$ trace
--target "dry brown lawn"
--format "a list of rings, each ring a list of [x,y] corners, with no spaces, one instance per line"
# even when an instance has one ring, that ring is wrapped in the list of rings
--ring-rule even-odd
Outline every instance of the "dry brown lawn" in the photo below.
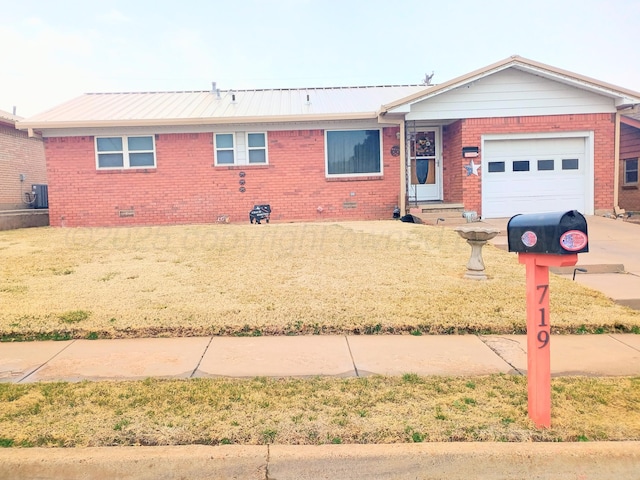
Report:
[[[522,333],[525,329],[524,267],[517,262],[517,256],[488,245],[483,252],[490,280],[482,283],[463,279],[470,248],[451,229],[389,221],[305,224],[216,225],[122,228],[39,228],[0,232],[0,336],[3,340],[61,338],[106,338],[148,336],[320,334],[325,333],[460,333],[471,332]],[[551,280],[551,321],[554,332],[640,332],[640,313],[616,305],[601,294],[553,274]]]
[[[527,417],[526,377],[499,375],[472,378],[428,377],[406,374],[400,377],[285,379],[230,379],[148,380],[143,382],[49,383],[18,385],[0,383],[0,447],[212,444],[267,444],[390,443],[453,441],[551,441],[640,440],[640,378],[553,378],[552,383],[552,424],[550,429],[536,429]]]

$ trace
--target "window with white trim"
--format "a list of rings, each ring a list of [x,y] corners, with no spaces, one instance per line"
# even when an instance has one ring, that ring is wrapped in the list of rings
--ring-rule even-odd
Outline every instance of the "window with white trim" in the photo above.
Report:
[[[233,133],[214,133],[215,165],[223,166],[228,165],[263,165],[268,164],[267,135],[265,132],[237,132]]]
[[[349,176],[382,175],[381,134],[379,128],[369,130],[345,130],[325,131],[326,173],[328,177]]]
[[[579,168],[579,159],[562,159],[562,170],[578,170]]]
[[[624,159],[624,185],[638,185],[639,181],[638,168],[638,158],[633,158],[631,159]]]
[[[147,168],[155,168],[156,164],[155,143],[154,136],[118,136],[114,137],[95,137],[96,163],[98,169],[124,169]]]
[[[228,133],[224,134],[214,134],[215,140],[216,163],[222,165],[224,164],[233,165],[235,161],[235,149],[234,134]]]

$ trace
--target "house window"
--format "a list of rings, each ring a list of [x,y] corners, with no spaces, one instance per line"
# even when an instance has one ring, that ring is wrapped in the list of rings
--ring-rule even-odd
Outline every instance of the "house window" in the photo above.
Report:
[[[513,161],[513,163],[512,168],[514,172],[518,172],[529,171],[530,169],[530,162],[527,160],[523,161]]]
[[[499,162],[489,162],[488,165],[488,172],[491,173],[496,173],[505,172],[505,162],[501,161]]]
[[[234,138],[234,134],[215,134],[215,139],[216,161],[217,164],[234,164],[235,155]]]
[[[263,133],[247,133],[247,140],[248,162],[251,164],[263,164],[267,163],[266,144],[266,135]]]
[[[554,161],[555,160],[552,159],[548,160],[538,160],[537,163],[538,171],[553,171],[554,169]]]
[[[154,136],[124,136],[122,137],[96,137],[96,154],[97,168],[100,169],[152,168],[156,166]]]
[[[215,155],[215,165],[247,165],[268,164],[267,143],[267,136],[265,132],[255,133],[236,132],[234,133],[218,133],[214,134]]]
[[[326,131],[326,168],[327,176],[346,176],[369,175],[382,175],[381,146],[381,139],[380,130],[350,130]]]
[[[638,172],[638,158],[632,159],[624,159],[624,185],[637,185],[639,181]]]

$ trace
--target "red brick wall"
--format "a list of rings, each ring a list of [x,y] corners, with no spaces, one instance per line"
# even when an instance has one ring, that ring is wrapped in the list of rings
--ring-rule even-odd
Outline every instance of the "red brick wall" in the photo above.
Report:
[[[621,123],[620,138],[620,160],[619,183],[619,206],[628,211],[640,211],[640,192],[638,185],[632,186],[624,186],[624,159],[640,158],[640,129],[630,126]]]
[[[585,114],[583,115],[567,115],[520,117],[466,119],[461,121],[460,136],[462,144],[452,143],[459,150],[451,153],[452,157],[447,164],[455,176],[456,170],[464,173],[464,165],[469,164],[469,159],[462,159],[461,146],[481,146],[481,136],[485,134],[511,134],[545,132],[594,131],[594,207],[596,211],[601,210],[612,211],[614,198],[615,118],[614,114]],[[479,175],[464,176],[462,182],[463,202],[466,210],[474,210],[481,214],[481,180],[482,170],[479,170]],[[457,127],[455,123],[448,128],[453,132]],[[477,164],[481,162],[482,151],[480,157],[473,160]],[[455,188],[455,182],[451,182],[451,188]]]
[[[16,130],[14,126],[0,123],[0,210],[27,208],[23,201],[25,197],[24,193],[31,192],[31,185],[47,183],[44,148],[42,140],[37,138],[29,138],[26,132]],[[25,174],[25,182],[20,182],[20,174]]]
[[[462,147],[462,131],[463,119],[443,127],[443,201],[449,203],[463,203],[463,184],[464,172],[460,162]]]
[[[394,206],[398,204],[400,184],[400,160],[390,154],[391,146],[399,144],[396,135],[398,128],[384,128],[383,133],[383,176],[352,179],[325,179],[324,130],[280,131],[268,132],[268,148],[269,166],[214,167],[213,133],[156,135],[157,169],[138,170],[96,171],[93,136],[45,139],[49,185],[50,222],[52,226],[101,226],[206,223],[216,222],[219,216],[227,216],[231,222],[247,222],[249,212],[254,204],[271,204],[273,221],[307,221],[345,219],[391,219]],[[240,172],[244,172],[245,192],[240,192]],[[134,212],[134,216],[120,217],[121,210]]]

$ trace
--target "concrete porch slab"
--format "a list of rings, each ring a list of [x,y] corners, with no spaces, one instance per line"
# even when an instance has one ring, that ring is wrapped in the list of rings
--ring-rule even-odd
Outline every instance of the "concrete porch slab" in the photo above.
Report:
[[[355,376],[355,371],[347,343],[344,336],[286,336],[282,337],[214,337],[194,377],[201,377],[221,376],[240,377],[268,376],[273,377],[308,376],[324,375],[333,376]]]
[[[4,342],[0,343],[0,382],[18,382],[39,368],[47,362],[67,348],[74,341],[62,341],[56,342],[53,341],[49,342],[38,342],[38,348],[26,348],[24,342],[8,343]]]
[[[509,373],[512,368],[500,358],[475,335],[426,336],[381,336],[351,336],[347,337],[359,376],[371,374],[398,375],[413,373],[421,375],[481,375],[497,373]]]
[[[34,373],[23,380],[23,382],[50,381],[109,380],[142,379],[149,377],[180,378],[189,378],[197,366],[210,340],[210,336],[185,338],[118,339],[114,340],[78,340]]]
[[[640,343],[635,339],[636,335],[574,335],[570,336],[552,335],[550,340],[551,350],[551,372],[553,376],[579,375],[608,376],[627,376],[640,375],[640,350],[629,345],[635,342]],[[526,335],[482,336],[483,341],[489,346],[502,358],[523,374],[527,373],[527,342]]]

